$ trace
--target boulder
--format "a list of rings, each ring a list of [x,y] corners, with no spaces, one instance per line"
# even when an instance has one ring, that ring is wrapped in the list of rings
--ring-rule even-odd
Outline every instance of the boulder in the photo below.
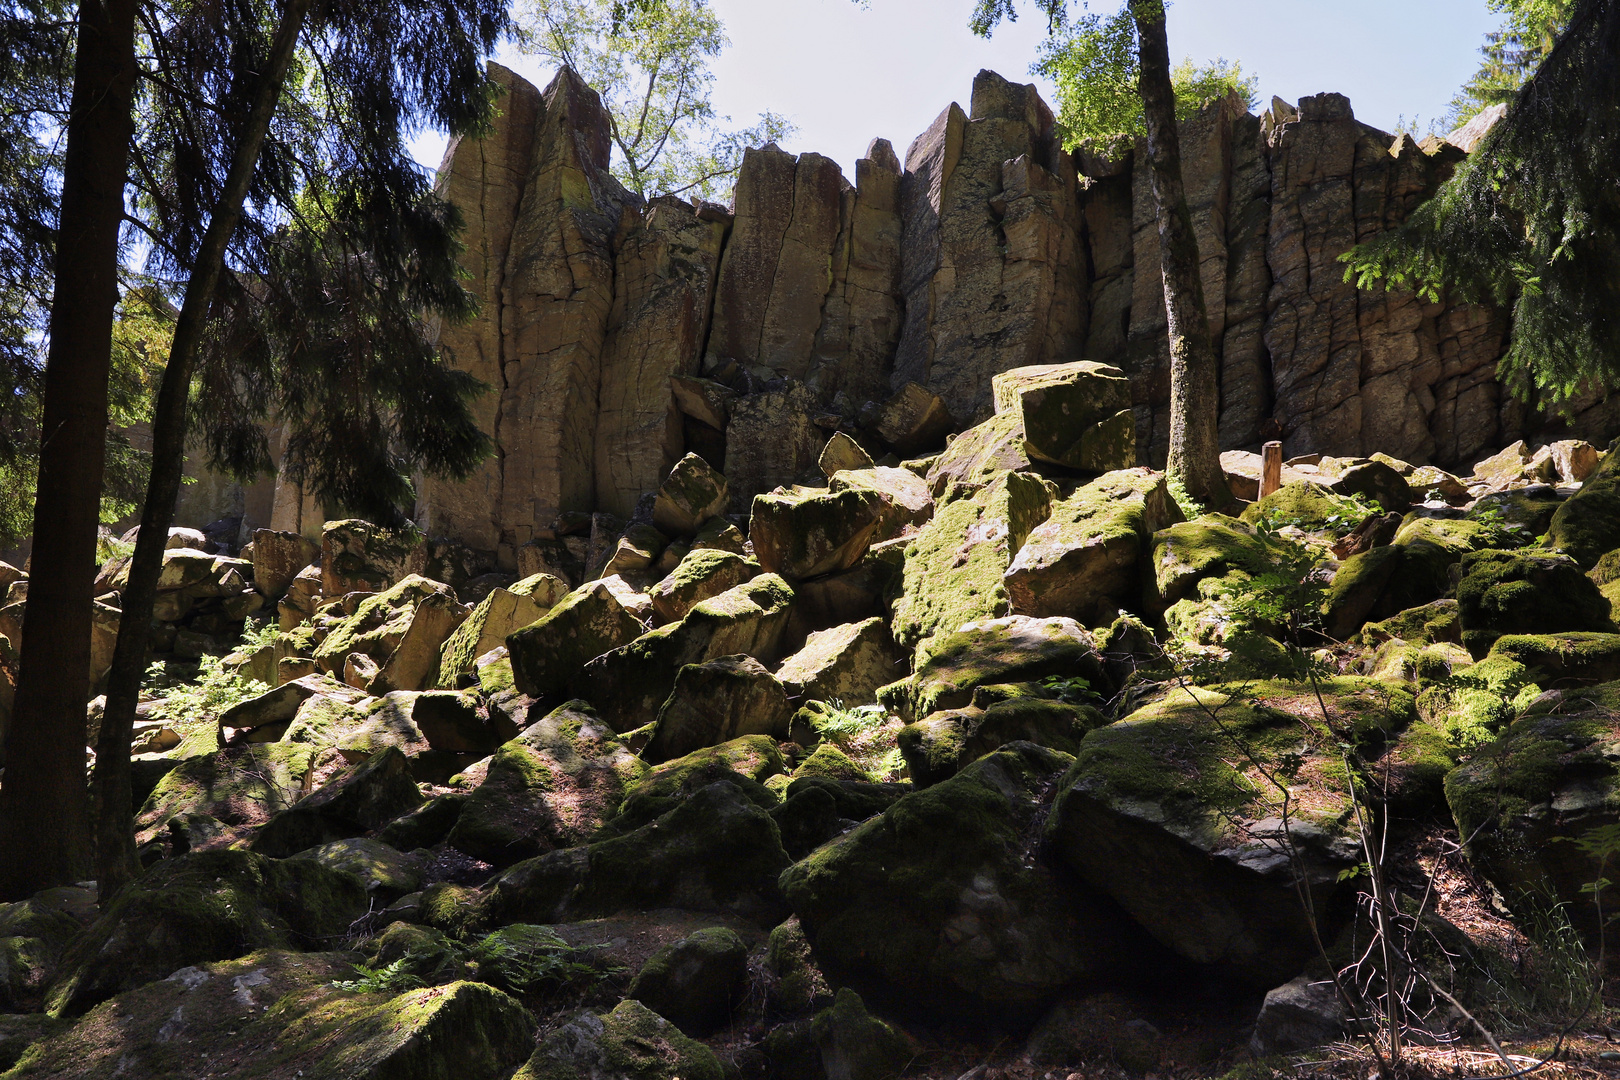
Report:
[[[406,637],[418,606],[430,596],[437,596],[442,607],[439,617],[430,620],[434,630],[455,618],[454,612],[461,608],[453,590],[447,585],[412,573],[387,589],[361,599],[350,613],[331,626],[313,654],[316,664],[325,672],[341,672],[346,656],[355,652],[363,653],[384,666]],[[436,662],[439,639],[430,652]],[[422,658],[429,650],[422,649]]]
[[[932,517],[934,500],[926,481],[910,469],[878,466],[869,468],[848,470],[835,474],[828,483],[834,493],[852,490],[875,492],[883,501],[883,509],[874,540],[885,540],[901,534],[909,526],[922,526]]]
[[[280,600],[299,573],[314,562],[320,554],[320,545],[298,533],[259,528],[253,533],[252,548],[253,581],[256,589],[271,601]]]
[[[694,549],[682,559],[675,569],[651,588],[649,594],[654,610],[664,622],[679,621],[696,605],[750,580],[759,570],[759,566],[738,554],[716,549]]]
[[[1547,530],[1546,546],[1568,554],[1584,569],[1591,569],[1603,555],[1620,548],[1620,456],[1613,447],[1585,480],[1579,492],[1558,507]]]
[[[1142,593],[1138,565],[1157,532],[1175,523],[1181,515],[1161,475],[1142,468],[1108,473],[1052,505],[1050,516],[1030,533],[1003,577],[1012,613],[1039,617],[1067,615],[1093,624],[1113,615],[1113,608],[1123,601],[1134,601]]]
[[[933,458],[924,478],[935,498],[944,497],[953,487],[972,492],[986,486],[1003,473],[1032,471],[1033,463],[1026,450],[1021,416],[1016,413],[1000,413],[956,435],[941,453]]]
[[[577,920],[626,910],[670,907],[727,913],[763,925],[772,925],[787,914],[776,878],[790,865],[774,820],[730,783],[718,781],[696,791],[651,823],[611,839],[558,851],[516,864],[494,879],[476,914],[486,926],[519,921],[546,923]]]
[[[523,594],[507,588],[497,587],[488,594],[444,641],[439,654],[437,685],[442,688],[454,688],[461,677],[473,671],[477,658],[504,644],[508,635],[539,620],[556,603],[548,595],[549,589]],[[534,575],[550,583],[562,584],[559,580],[548,575]],[[422,687],[396,687],[402,689],[418,689]]]
[[[1336,571],[1324,608],[1326,632],[1342,641],[1360,630],[1366,621],[1392,618],[1401,612],[1433,602],[1451,590],[1450,569],[1466,554],[1490,543],[1490,531],[1471,521],[1415,518],[1403,525],[1388,546],[1374,548],[1346,559]]]
[[[776,675],[788,697],[796,701],[816,700],[841,703],[850,707],[872,703],[879,687],[893,681],[904,672],[904,656],[891,639],[886,622],[879,616],[809,634],[804,647],[783,662]]]
[[[1544,687],[1577,686],[1620,679],[1620,633],[1567,632],[1559,634],[1531,635],[1504,635],[1493,643],[1485,660],[1504,660],[1523,666],[1529,679]]]
[[[647,773],[647,766],[637,759],[583,701],[561,705],[498,749],[482,782],[466,799],[447,837],[452,847],[499,867],[584,842],[618,810],[626,788]]]
[[[1270,986],[1296,972],[1315,952],[1315,939],[1296,888],[1296,875],[1310,891],[1321,933],[1330,934],[1348,888],[1341,875],[1362,860],[1338,738],[1313,717],[1314,698],[1309,684],[1259,683],[1242,692],[1223,688],[1180,690],[1086,737],[1057,794],[1046,832],[1063,859],[1092,886],[1107,893],[1156,939],[1186,959],[1216,967],[1243,981]],[[1321,686],[1339,724],[1375,734],[1400,729],[1413,718],[1411,696],[1374,680],[1325,680]],[[1258,770],[1289,769],[1289,815],[1283,817],[1283,793]]]
[[[405,633],[371,684],[373,693],[395,690],[422,690],[437,682],[440,674],[441,651],[446,641],[468,617],[468,610],[455,597],[436,592],[417,604]]]
[[[1034,460],[1088,472],[1128,469],[1136,464],[1136,438],[1129,383],[1121,369],[1088,361],[1017,368],[995,375],[991,382],[996,413],[1018,413],[1024,430],[1026,452]]]
[[[749,656],[726,656],[701,664],[688,665],[680,669],[668,699],[659,710],[655,728],[643,756],[654,762],[667,761],[708,746],[715,746],[745,735],[763,735],[785,740],[793,710],[781,684],[759,661]]]
[[[366,889],[367,894],[383,905],[420,888],[423,874],[423,861],[419,856],[405,854],[382,841],[360,837],[327,841],[295,854],[290,858],[311,860],[328,868],[357,878]]]
[[[625,992],[626,999],[640,1002],[693,1038],[711,1035],[728,1024],[733,1011],[742,1003],[748,984],[748,947],[733,929],[714,927],[697,931],[679,941],[663,947],[648,958]]]
[[[240,733],[253,731],[291,722],[305,703],[318,696],[349,702],[356,701],[365,696],[363,692],[342,684],[325,674],[302,676],[233,705],[219,714],[220,741],[229,741]]]
[[[815,1016],[811,1023],[811,1035],[820,1053],[821,1063],[827,1077],[839,1080],[882,1080],[899,1075],[918,1055],[919,1046],[901,1030],[869,1012],[860,996],[845,986],[839,989],[832,1005]]]
[[[125,887],[104,914],[64,956],[61,974],[50,990],[48,1009],[56,1016],[78,1016],[111,996],[163,977],[179,967],[235,958],[259,948],[285,948],[297,943],[337,940],[367,908],[366,893],[357,879],[307,860],[279,861],[241,850],[216,850],[163,861]]]
[[[321,593],[330,598],[357,591],[381,593],[408,576],[407,561],[421,539],[413,528],[394,531],[357,519],[326,522],[322,530],[320,568]]]
[[[1331,979],[1315,979],[1308,975],[1301,975],[1269,991],[1257,1016],[1249,1045],[1250,1052],[1257,1058],[1293,1053],[1340,1041],[1347,1032],[1346,1016],[1338,991]]]
[[[939,445],[953,425],[952,416],[944,400],[926,387],[916,382],[906,382],[897,392],[882,404],[875,418],[874,432],[902,456],[910,456]]]
[[[1234,570],[1257,574],[1266,572],[1274,558],[1268,544],[1245,523],[1219,514],[1205,514],[1194,520],[1175,524],[1154,534],[1152,540],[1153,598],[1165,607],[1196,595],[1199,582],[1207,578],[1224,576]]]
[[[332,777],[317,789],[270,819],[252,840],[252,850],[281,859],[319,844],[360,836],[376,830],[421,804],[423,797],[411,775],[409,762],[398,748],[390,747]]]
[[[783,637],[793,605],[793,591],[780,576],[764,574],[694,606],[683,619],[646,634],[631,643],[596,658],[575,673],[574,694],[591,702],[615,731],[627,732],[650,723],[674,687],[676,676],[687,664],[702,664],[722,656],[747,655],[769,664],[780,658]]]
[[[550,1033],[511,1080],[724,1080],[727,1074],[710,1048],[683,1035],[677,1027],[638,1001],[626,999],[605,1015],[583,1012]]]
[[[914,784],[919,788],[929,787],[951,777],[976,760],[1012,742],[1029,742],[1070,754],[1077,753],[1084,734],[1107,723],[1095,708],[1020,694],[985,706],[939,711],[901,729],[897,741]]]
[[[818,465],[824,475],[829,481],[839,472],[847,470],[871,469],[874,465],[873,459],[853,438],[842,432],[835,432],[826,445],[818,461]]]
[[[754,498],[748,531],[758,560],[765,570],[795,581],[849,569],[858,563],[875,535],[885,510],[885,500],[873,490],[849,489],[835,493],[806,496],[759,495]]]
[[[1592,941],[1598,937],[1601,911],[1613,911],[1620,894],[1604,867],[1604,854],[1578,842],[1620,822],[1620,721],[1620,684],[1610,683],[1568,692],[1543,695],[1501,737],[1476,749],[1469,760],[1445,777],[1445,792],[1471,864],[1502,893],[1510,905],[1559,902],[1572,923]],[[1588,887],[1600,879],[1608,882],[1595,897]]]
[[[1411,505],[1412,493],[1407,480],[1394,468],[1382,461],[1372,460],[1346,468],[1327,487],[1336,494],[1360,496],[1383,507],[1386,512],[1405,513]]]
[[[1503,485],[1522,478],[1530,453],[1523,439],[1515,441],[1497,453],[1480,460],[1473,466],[1473,477],[1495,485]]]
[[[731,421],[725,432],[724,472],[731,485],[732,510],[746,513],[753,497],[775,488],[815,479],[818,461],[827,439],[827,433],[815,420],[825,414],[816,393],[800,381],[788,379],[785,385],[744,395],[734,402]]]
[[[1053,492],[1043,479],[1023,473],[1007,473],[968,498],[959,498],[937,507],[933,519],[905,546],[900,594],[893,603],[892,631],[898,643],[911,649],[934,634],[951,632],[968,622],[1007,615],[1010,604],[1002,578],[1030,533],[1049,516]]]
[[[598,580],[573,591],[536,622],[507,636],[515,684],[522,693],[538,698],[562,692],[583,665],[594,658],[634,641],[644,631],[641,623],[628,613],[612,590]]]
[[[1360,523],[1365,511],[1359,504],[1328,488],[1329,478],[1319,475],[1316,479],[1287,483],[1276,491],[1245,508],[1241,516],[1243,522],[1253,525],[1267,520],[1275,527],[1294,525],[1307,531],[1331,531],[1337,534],[1345,533]]]
[[[1035,681],[1052,676],[1084,679],[1097,688],[1106,684],[1092,634],[1073,620],[1065,618],[1038,619],[1026,616],[1009,616],[964,625],[957,632],[939,636],[926,657],[919,657],[914,675],[881,694],[879,698],[905,716],[924,717],[939,710],[960,708],[969,705],[978,686]]]
[[[1574,560],[1565,555],[1535,554],[1523,551],[1483,550],[1467,554],[1460,559],[1461,578],[1456,591],[1463,644],[1475,657],[1483,657],[1502,634],[1541,634],[1574,631],[1614,632],[1607,601]]]
[[[1062,1000],[1041,1017],[1025,1044],[1025,1058],[1034,1066],[1061,1065],[1083,1061],[1110,1060],[1131,1074],[1152,1072],[1161,1065],[1163,1056],[1162,1037],[1157,1028],[1141,1017],[1124,996],[1116,993],[1097,993]]]
[[[936,787],[903,797],[886,811],[812,853],[782,876],[782,888],[827,975],[869,997],[927,1011],[983,1018],[988,1014],[1026,1014],[1071,984],[1100,981],[1141,961],[1133,930],[1088,892],[1069,887],[1046,867],[1027,837],[1045,811],[1048,792],[1074,759],[1054,751],[1020,742],[984,758]]]
[[[432,847],[444,841],[457,822],[470,795],[463,792],[451,791],[429,799],[416,808],[390,822],[375,834],[378,840],[398,850],[407,852],[426,847]]]
[[[307,744],[265,743],[232,747],[181,762],[163,775],[136,815],[135,824],[137,841],[143,843],[159,835],[176,814],[206,813],[234,829],[260,825],[297,800],[316,749]]]

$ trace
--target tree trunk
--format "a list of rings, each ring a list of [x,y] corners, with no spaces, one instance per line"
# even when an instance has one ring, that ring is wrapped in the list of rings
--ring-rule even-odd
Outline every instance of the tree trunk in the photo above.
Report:
[[[5,778],[0,788],[0,901],[21,899],[39,890],[84,879],[91,865],[85,781],[86,706],[89,688],[92,606],[107,419],[112,327],[118,295],[118,239],[123,216],[135,76],[134,0],[84,0],[79,9],[74,79],[64,161],[33,530],[32,568]]]
[[[104,909],[139,869],[134,848],[129,754],[136,708],[147,655],[157,582],[183,474],[187,400],[193,367],[229,243],[241,216],[256,165],[278,102],[301,29],[313,0],[289,0],[281,19],[227,175],[192,268],[154,410],[152,464],[140,530],[130,568],[100,734],[95,775],[100,902]]]
[[[1217,369],[1201,281],[1200,257],[1184,190],[1174,94],[1170,74],[1163,0],[1130,0],[1138,31],[1140,58],[1140,91],[1145,113],[1151,183],[1157,207],[1171,365],[1171,409],[1168,472],[1180,479],[1191,496],[1213,508],[1233,501],[1219,462]]]

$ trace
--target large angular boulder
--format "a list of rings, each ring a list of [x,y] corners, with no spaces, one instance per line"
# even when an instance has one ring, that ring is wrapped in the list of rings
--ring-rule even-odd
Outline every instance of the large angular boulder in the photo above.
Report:
[[[715,746],[746,735],[764,735],[785,740],[793,711],[781,683],[759,661],[749,656],[726,656],[701,664],[690,664],[680,669],[668,699],[659,710],[655,729],[643,755],[652,762],[667,761],[708,746]]]
[[[425,860],[421,855],[405,853],[380,840],[363,837],[352,837],[324,842],[297,853],[291,858],[312,860],[332,870],[349,874],[361,881],[369,896],[383,906],[405,895],[418,891],[422,881]]]
[[[894,601],[891,627],[897,642],[910,649],[934,634],[951,632],[971,621],[1007,615],[1010,604],[1002,578],[1031,532],[1049,516],[1053,493],[1047,482],[1030,474],[1006,473],[970,497],[952,500],[937,508],[933,519],[905,546],[900,596]]]
[[[1547,530],[1546,546],[1570,555],[1584,570],[1593,567],[1603,555],[1620,547],[1620,456],[1612,446],[1598,466],[1584,481],[1579,492],[1558,507]]]
[[[850,489],[822,495],[761,495],[754,498],[748,531],[761,567],[793,582],[849,569],[857,564],[873,539],[884,516],[887,501],[873,489]]]
[[[307,860],[279,861],[241,850],[218,850],[166,860],[126,886],[105,913],[64,956],[61,974],[51,989],[48,1006],[53,1015],[77,1016],[113,995],[163,977],[179,967],[242,956],[258,948],[287,947],[303,942],[336,941],[367,908],[366,894],[359,880]]]
[[[1451,590],[1450,569],[1469,552],[1486,547],[1491,541],[1491,531],[1473,521],[1414,518],[1398,530],[1390,544],[1349,557],[1337,569],[1324,607],[1325,627],[1329,635],[1342,640],[1357,632],[1369,620],[1380,621],[1437,600]]]
[[[647,766],[631,753],[585,702],[574,701],[557,708],[501,747],[490,762],[484,780],[465,801],[448,836],[450,846],[500,867],[583,842],[617,811],[627,787],[647,773]]]
[[[673,536],[694,536],[705,522],[726,510],[731,496],[726,478],[696,454],[688,453],[674,467],[659,487],[654,506],[653,524],[667,534]]]
[[[829,481],[830,491],[862,490],[875,492],[884,502],[884,509],[875,537],[878,541],[900,535],[907,526],[922,526],[932,517],[934,498],[926,480],[910,469],[874,466],[866,468],[846,470],[834,474]]]
[[[1177,522],[1181,515],[1161,475],[1143,468],[1108,473],[1053,505],[1050,516],[1030,533],[1003,577],[1012,613],[1035,616],[1068,616],[1094,624],[1113,614],[1110,608],[1140,595],[1139,565],[1155,533]]]
[[[533,624],[510,634],[507,639],[515,685],[522,693],[537,698],[563,692],[582,666],[593,659],[633,641],[645,630],[641,622],[631,615],[611,588],[599,580],[576,589]]]
[[[584,1011],[548,1035],[512,1080],[720,1080],[728,1075],[709,1047],[685,1036],[676,1026],[636,1000],[626,1000],[604,1015]]]
[[[1264,682],[1249,688],[1178,690],[1124,719],[1089,734],[1060,786],[1046,832],[1065,861],[1092,886],[1107,893],[1156,939],[1186,959],[1213,966],[1260,986],[1274,985],[1297,972],[1315,952],[1315,937],[1295,883],[1310,891],[1320,934],[1330,935],[1347,897],[1344,875],[1363,858],[1338,738],[1317,719],[1310,685]],[[1412,719],[1411,696],[1373,680],[1338,679],[1323,685],[1338,724],[1366,731],[1398,730]],[[1276,787],[1277,769],[1288,771],[1287,792]]]
[[[773,925],[787,914],[776,879],[790,864],[774,820],[730,782],[715,782],[694,792],[652,823],[614,838],[554,852],[516,864],[495,878],[479,907],[478,918],[488,926],[519,921],[549,923],[608,915],[618,911],[667,907],[728,913],[764,925]]]
[[[967,624],[953,633],[938,636],[927,655],[919,658],[914,675],[887,688],[880,699],[905,716],[924,717],[938,710],[961,708],[970,704],[976,688],[997,684],[1037,681],[1052,676],[1087,680],[1094,689],[1106,686],[1106,680],[1092,634],[1070,618],[1038,619],[1026,616],[1009,616]]]
[[[868,704],[875,700],[876,690],[904,675],[904,655],[894,643],[884,619],[876,616],[865,620],[811,633],[800,650],[783,662],[776,675],[789,698],[798,701],[837,701],[848,707]]]
[[[664,578],[651,587],[648,593],[657,616],[667,623],[680,620],[697,604],[727,591],[749,580],[759,572],[759,565],[732,552],[715,549],[694,549],[681,559],[680,563]]]
[[[997,374],[991,381],[996,413],[1015,413],[1021,418],[1027,454],[1034,460],[1090,472],[1104,472],[1135,466],[1136,436],[1129,381],[1120,369],[1088,361],[1017,368]]]
[[[1132,928],[1089,892],[1069,887],[1046,867],[1028,837],[1045,811],[1050,790],[1072,763],[1070,756],[1021,742],[982,759],[948,781],[901,799],[881,814],[812,853],[782,876],[783,889],[827,975],[869,997],[939,1014],[1024,1013],[1050,999],[1068,985],[1104,980],[1141,959]]]
[[[321,550],[317,543],[297,533],[260,528],[254,532],[252,543],[253,580],[256,589],[271,601],[280,600],[299,573],[315,561]]]
[[[933,458],[924,478],[935,498],[942,497],[954,487],[974,492],[988,484],[1001,474],[1016,471],[1030,471],[1034,464],[1026,451],[1021,416],[1016,413],[1000,413],[958,434],[945,449]]]
[[[1541,634],[1574,631],[1614,632],[1607,600],[1574,560],[1564,555],[1538,554],[1526,551],[1483,550],[1466,554],[1460,561],[1461,576],[1456,592],[1462,631],[1462,643],[1475,657],[1483,657],[1499,637],[1505,634]]]
[[[420,805],[424,799],[411,775],[410,764],[400,749],[391,747],[330,778],[323,785],[270,819],[252,840],[252,850],[281,859],[319,844],[365,835]]]
[[[260,825],[298,799],[316,749],[309,744],[267,743],[232,747],[181,762],[162,776],[136,815],[135,823],[137,840],[143,843],[159,835],[177,814],[205,813],[235,830]]]
[[[390,530],[359,519],[328,521],[322,528],[320,570],[321,592],[328,597],[336,597],[353,591],[382,593],[408,575],[407,562],[421,539],[414,529]]]
[[[445,640],[440,650],[437,683],[442,688],[453,688],[462,676],[473,671],[478,658],[504,645],[508,635],[539,620],[566,596],[566,588],[560,580],[550,575],[538,574],[509,588],[496,587],[486,596]],[[399,689],[412,689],[421,687],[395,687]]]
[[[670,1021],[691,1037],[705,1037],[724,1027],[747,993],[749,948],[734,930],[722,927],[702,929],[661,949],[648,958],[626,991],[626,999],[639,1001]]]
[[[393,690],[421,690],[438,682],[442,648],[446,641],[468,617],[468,609],[452,596],[436,592],[417,604],[404,635],[367,687],[373,694]]]
[[[1267,542],[1243,522],[1218,514],[1205,514],[1193,520],[1173,525],[1154,534],[1152,538],[1152,567],[1154,576],[1149,597],[1165,607],[1197,594],[1198,583],[1207,578],[1223,576],[1234,570],[1261,574],[1272,564],[1273,556]]]
[[[596,658],[575,673],[574,694],[591,702],[614,730],[624,733],[652,722],[673,688],[681,668],[730,655],[748,655],[768,664],[780,658],[782,641],[794,603],[793,589],[777,574],[764,574],[694,606],[683,619],[648,633],[630,643]]]
[[[448,585],[412,573],[386,589],[361,600],[351,613],[332,626],[313,654],[316,663],[324,672],[341,674],[347,657],[354,652],[366,655],[380,666],[387,663],[410,629],[416,610],[428,597],[440,597],[442,619],[451,620],[461,605]],[[435,663],[441,636],[431,650]]]
[[[940,443],[952,426],[953,419],[945,400],[918,382],[907,382],[880,407],[875,418],[874,432],[901,455],[910,455],[931,449]]]
[[[929,787],[960,772],[974,761],[1012,742],[1029,742],[1070,754],[1078,753],[1084,735],[1107,721],[1095,708],[1023,694],[1012,694],[1002,700],[937,712],[901,729],[897,741],[914,784],[919,788]]]

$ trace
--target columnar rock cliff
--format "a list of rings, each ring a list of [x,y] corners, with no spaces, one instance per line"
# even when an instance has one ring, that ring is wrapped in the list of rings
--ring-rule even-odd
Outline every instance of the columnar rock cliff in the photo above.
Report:
[[[1015,367],[1084,358],[1120,366],[1130,378],[1140,460],[1162,464],[1167,448],[1168,361],[1155,212],[1140,154],[1072,155],[1060,147],[1050,110],[1033,89],[981,71],[966,110],[952,103],[899,159],[887,140],[874,140],[851,185],[831,159],[767,146],[746,153],[731,209],[666,197],[643,202],[611,178],[606,116],[595,93],[568,72],[541,92],[505,68],[491,67],[505,91],[502,115],[489,136],[450,144],[439,183],[467,218],[465,265],[483,310],[476,322],[442,330],[445,354],[492,386],[478,410],[501,452],[466,483],[423,482],[419,518],[425,527],[515,564],[515,552],[568,510],[626,516],[688,450],[726,468],[734,504],[810,473],[830,433],[843,429],[876,455],[927,451],[915,443],[990,416],[992,376]],[[1505,312],[1355,290],[1338,258],[1355,243],[1400,223],[1464,157],[1455,144],[1390,136],[1357,121],[1345,97],[1325,93],[1254,116],[1235,97],[1212,104],[1184,130],[1184,172],[1201,250],[1211,328],[1221,356],[1222,445],[1240,448],[1280,436],[1289,454],[1386,452],[1414,462],[1459,465],[1549,422],[1507,398],[1493,377],[1508,331]],[[1605,435],[1611,410],[1595,405],[1568,426],[1589,438]]]

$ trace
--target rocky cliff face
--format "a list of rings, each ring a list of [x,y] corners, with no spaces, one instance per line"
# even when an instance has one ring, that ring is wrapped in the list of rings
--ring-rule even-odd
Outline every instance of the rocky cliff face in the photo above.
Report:
[[[960,431],[992,414],[991,377],[1010,368],[1084,358],[1122,367],[1130,382],[1139,460],[1159,465],[1167,451],[1169,380],[1156,216],[1141,156],[1127,148],[1108,159],[1064,152],[1036,90],[981,71],[967,111],[952,103],[900,159],[886,140],[874,140],[851,185],[831,159],[766,147],[747,152],[732,208],[632,196],[611,179],[606,116],[594,92],[565,72],[542,93],[508,70],[491,66],[507,94],[491,135],[450,145],[439,182],[468,218],[466,267],[484,310],[477,322],[441,331],[446,355],[492,385],[479,411],[501,452],[466,483],[423,482],[420,523],[515,566],[517,550],[570,510],[629,516],[679,457],[693,451],[727,472],[734,506],[813,472],[825,440],[841,429],[877,456],[917,454],[943,427]],[[1222,446],[1238,448],[1281,437],[1289,455],[1388,453],[1416,463],[1469,464],[1485,450],[1555,426],[1506,397],[1493,376],[1507,333],[1506,312],[1355,290],[1337,259],[1354,244],[1399,223],[1449,175],[1464,151],[1437,139],[1419,145],[1357,122],[1345,97],[1327,93],[1253,115],[1235,98],[1212,104],[1183,131],[1184,170],[1199,239],[1211,328],[1220,353]],[[1614,411],[1595,401],[1564,429],[1595,439],[1608,435]]]

